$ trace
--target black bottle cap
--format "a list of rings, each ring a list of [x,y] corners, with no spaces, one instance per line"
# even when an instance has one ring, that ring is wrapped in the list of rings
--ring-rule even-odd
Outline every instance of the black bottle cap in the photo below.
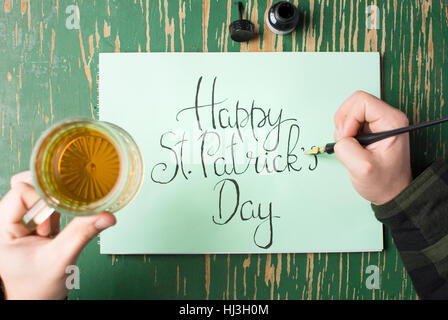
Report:
[[[243,19],[242,14],[243,16],[243,6],[242,2],[238,2],[240,20],[233,21],[229,26],[229,29],[232,40],[239,42],[245,42],[250,40],[254,35],[254,25],[251,21]]]
[[[268,26],[271,31],[277,34],[283,35],[292,32],[296,27],[299,21],[299,15],[297,7],[293,4],[287,1],[280,1],[271,6],[267,15],[266,20]]]

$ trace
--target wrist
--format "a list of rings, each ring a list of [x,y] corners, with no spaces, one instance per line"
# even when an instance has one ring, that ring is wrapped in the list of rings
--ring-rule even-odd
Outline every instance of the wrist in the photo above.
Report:
[[[411,174],[409,174],[406,178],[401,181],[388,190],[388,192],[384,194],[380,197],[377,199],[373,201],[371,201],[371,203],[377,206],[379,206],[383,205],[392,201],[406,189],[411,184],[413,179]]]
[[[422,191],[437,183],[437,177],[442,176],[448,172],[447,166],[444,161],[435,161],[421,173],[412,180],[410,184],[405,188],[396,196],[388,202],[378,205],[371,201],[376,216],[379,220],[390,216],[398,211],[402,211],[405,207],[409,205],[409,199],[419,199]]]

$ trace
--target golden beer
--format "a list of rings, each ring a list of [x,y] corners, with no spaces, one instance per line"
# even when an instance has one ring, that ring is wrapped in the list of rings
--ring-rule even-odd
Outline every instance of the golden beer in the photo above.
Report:
[[[43,133],[37,142],[31,157],[30,167],[36,189],[42,199],[30,211],[23,219],[26,224],[34,227],[48,217],[51,210],[70,215],[88,215],[106,210],[112,212],[117,211],[129,203],[135,196],[141,187],[144,169],[142,156],[136,143],[126,131],[115,125],[107,122],[87,120],[67,120],[54,125]]]

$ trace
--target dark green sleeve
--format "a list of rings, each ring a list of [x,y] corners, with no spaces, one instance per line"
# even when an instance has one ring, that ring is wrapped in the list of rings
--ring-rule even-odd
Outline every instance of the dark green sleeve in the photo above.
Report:
[[[410,186],[401,192],[396,198],[381,206],[372,205],[376,217],[389,228],[404,265],[410,276],[417,294],[423,299],[448,299],[448,165],[443,161],[436,161],[412,182]]]

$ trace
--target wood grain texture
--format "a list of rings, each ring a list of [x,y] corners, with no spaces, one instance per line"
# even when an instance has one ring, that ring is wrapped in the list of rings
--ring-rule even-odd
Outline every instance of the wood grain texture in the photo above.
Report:
[[[28,168],[33,143],[40,133],[53,122],[72,116],[98,117],[97,73],[99,52],[192,51],[196,52],[253,51],[379,51],[382,56],[382,94],[385,101],[405,112],[412,123],[448,116],[445,105],[448,100],[447,78],[448,74],[448,7],[445,0],[407,1],[306,0],[293,2],[299,7],[301,19],[296,32],[282,37],[273,34],[264,25],[265,15],[273,1],[246,0],[247,14],[256,25],[258,36],[253,41],[243,44],[232,42],[228,32],[229,23],[239,17],[232,0],[150,0],[116,1],[111,0],[81,1],[48,0],[38,1],[0,0],[0,111],[1,115],[0,148],[0,195],[7,192],[11,175]],[[99,256],[98,238],[90,243],[80,257],[81,289],[72,291],[68,297],[75,299],[108,298],[247,299],[417,299],[416,295],[388,231],[385,235],[386,251],[378,253],[199,255]],[[411,134],[412,164],[416,175],[435,158],[446,158],[448,128],[438,126]],[[373,290],[366,289],[366,267],[373,264],[380,268],[381,289]],[[67,29],[68,7],[76,5],[80,20],[80,29]],[[378,29],[367,29],[366,19],[372,16],[368,9],[372,5],[378,6]]]

